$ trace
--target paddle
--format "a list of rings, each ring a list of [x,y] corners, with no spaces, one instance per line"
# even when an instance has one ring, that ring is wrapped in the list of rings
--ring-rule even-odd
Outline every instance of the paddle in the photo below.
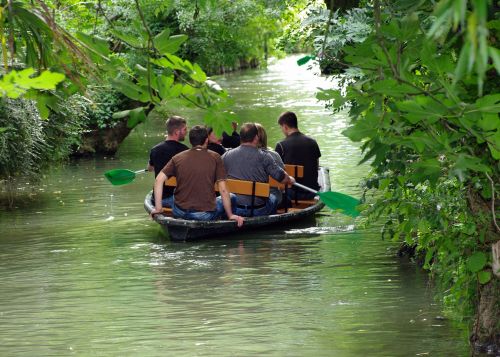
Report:
[[[139,171],[133,171],[126,169],[113,169],[115,170],[106,171],[108,172],[104,173],[105,177],[114,185],[122,185],[130,183],[134,180],[137,174],[139,174],[144,173],[148,171],[147,169],[137,170]]]
[[[359,200],[355,198],[342,193],[329,191],[325,192],[320,192],[298,183],[294,183],[293,185],[303,189],[310,192],[317,194],[323,203],[328,207],[334,210],[339,210],[343,213],[350,216],[355,217],[359,215],[359,211],[356,210],[356,206],[360,204]]]

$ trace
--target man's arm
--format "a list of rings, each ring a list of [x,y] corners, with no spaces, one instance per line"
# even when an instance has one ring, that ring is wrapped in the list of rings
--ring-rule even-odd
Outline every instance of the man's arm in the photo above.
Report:
[[[222,181],[218,181],[218,186],[219,190],[227,217],[231,220],[235,220],[237,223],[238,227],[242,227],[244,221],[243,217],[233,214],[231,205],[230,194],[228,190],[227,189],[226,181],[220,180]]]
[[[154,171],[154,166],[149,163],[148,162],[147,170],[150,172]]]
[[[165,181],[167,177],[164,172],[160,171],[158,175],[155,180],[154,189],[155,207],[151,212],[150,216],[153,217],[154,215],[162,212],[162,203],[163,189]]]

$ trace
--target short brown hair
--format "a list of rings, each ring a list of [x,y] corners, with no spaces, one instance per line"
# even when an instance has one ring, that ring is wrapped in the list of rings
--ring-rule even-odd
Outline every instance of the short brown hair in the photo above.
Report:
[[[172,135],[174,134],[175,130],[179,130],[183,128],[182,127],[186,125],[186,120],[183,118],[179,116],[170,116],[166,122],[167,134]]]
[[[206,126],[196,125],[189,131],[189,139],[192,146],[195,147],[193,146],[203,145],[208,137],[208,134]]]
[[[257,126],[253,123],[245,123],[241,126],[240,133],[240,141],[241,143],[245,143],[252,142],[252,141],[258,133]]]
[[[286,125],[291,128],[298,128],[298,122],[296,114],[292,112],[288,111],[281,114],[278,119],[278,123],[280,126],[285,125]]]

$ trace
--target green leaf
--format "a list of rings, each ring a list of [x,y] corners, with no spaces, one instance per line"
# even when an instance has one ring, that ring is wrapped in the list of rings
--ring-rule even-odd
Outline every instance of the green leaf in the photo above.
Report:
[[[467,72],[468,63],[471,51],[471,46],[470,42],[466,42],[462,48],[458,59],[454,75],[453,82],[454,85],[464,77]]]
[[[487,131],[491,131],[496,129],[500,129],[500,120],[498,114],[494,113],[482,113],[481,119],[478,121],[478,125],[482,130]]]
[[[495,148],[492,144],[488,142],[488,146],[490,150],[492,157],[497,160],[500,160],[500,150]]]
[[[177,52],[182,44],[188,39],[188,35],[174,35],[167,38],[163,32],[154,39],[155,46],[161,54],[165,55],[168,54],[173,54]]]
[[[492,275],[490,271],[486,271],[485,270],[478,272],[478,279],[481,284],[485,284],[489,282],[491,279]]]
[[[439,161],[435,158],[431,158],[420,161],[416,162],[411,165],[414,170],[414,174],[410,177],[416,182],[423,182],[427,180],[434,184],[441,175],[441,165]]]
[[[202,83],[206,81],[207,77],[205,73],[197,63],[193,64],[193,72],[190,73],[190,77],[194,80],[198,82]]]
[[[92,51],[104,57],[108,57],[110,53],[109,46],[107,41],[103,39],[98,37],[85,34],[81,32],[77,32],[75,36],[77,38]]]
[[[162,53],[162,48],[168,43],[170,36],[170,30],[169,28],[165,28],[165,29],[155,36],[153,40],[154,45],[159,52]]]
[[[126,110],[122,111],[113,113],[112,118],[115,119],[121,119],[126,117],[129,116],[130,110]]]
[[[18,83],[18,84],[22,85],[26,85],[33,89],[48,90],[54,90],[59,83],[65,79],[65,75],[57,72],[44,71],[37,77],[30,78],[26,80],[26,78],[21,78]]]
[[[335,108],[339,108],[343,106],[346,102],[348,100],[343,96],[342,95],[340,90],[328,89],[318,88],[319,90],[316,94],[316,98],[321,101],[333,101],[333,107]]]
[[[424,96],[417,96],[410,100],[395,103],[400,110],[408,113],[405,117],[410,123],[415,124],[423,120],[431,124],[436,122],[437,120],[446,115],[447,109],[446,107],[436,102],[431,98]]]
[[[35,98],[39,112],[40,115],[42,119],[48,119],[48,118],[50,114],[50,109],[55,109],[57,102],[57,98],[54,96],[50,95],[38,94],[40,95],[35,95]]]
[[[33,68],[28,68],[18,72],[13,70],[3,76],[0,80],[0,96],[6,96],[15,99],[26,93],[29,89],[44,90],[51,90],[55,89],[57,85],[65,79],[64,75],[60,73],[47,71],[42,72],[38,77],[31,77],[35,72]]]
[[[456,176],[463,182],[469,176],[468,171],[479,172],[490,172],[490,168],[482,163],[480,158],[460,153],[459,155],[454,158],[451,155],[449,158],[454,164],[450,170],[450,174]]]
[[[158,90],[160,98],[167,98],[169,95],[169,91],[174,82],[174,76],[169,76],[161,75],[157,77]]]
[[[141,87],[130,81],[125,79],[112,79],[111,82],[114,88],[123,94],[131,99],[141,101],[141,97],[143,97],[144,93]]]
[[[483,269],[486,264],[487,260],[487,259],[486,255],[482,252],[476,252],[468,258],[467,262],[467,266],[470,271],[474,273],[478,272]]]
[[[181,84],[177,83],[171,89],[169,95],[169,97],[174,98],[180,96],[180,95],[182,92],[183,87]]]
[[[140,37],[120,31],[115,28],[116,29],[111,29],[109,30],[111,34],[119,39],[133,47],[140,48],[144,47]]]
[[[348,137],[353,141],[360,141],[366,138],[370,138],[376,136],[377,136],[378,118],[374,115],[367,115],[365,118],[361,117],[355,122],[353,126],[349,127],[342,132],[343,135]]]
[[[213,107],[208,109],[205,113],[203,121],[208,126],[212,127],[214,131],[218,136],[222,135],[222,131],[231,132],[232,128],[231,127],[231,123],[237,121],[237,118],[234,112],[229,111],[225,110],[221,110]]]
[[[139,107],[129,111],[129,118],[127,122],[127,127],[129,128],[133,128],[139,124],[140,123],[145,121],[146,119],[146,115],[143,107]]]
[[[500,50],[496,48],[490,46],[489,48],[488,46],[488,51],[489,55],[492,60],[494,66],[498,74],[499,73],[500,75]]]
[[[477,109],[481,112],[486,113],[500,113],[500,94],[490,94],[492,95],[487,95],[476,100],[475,105]]]

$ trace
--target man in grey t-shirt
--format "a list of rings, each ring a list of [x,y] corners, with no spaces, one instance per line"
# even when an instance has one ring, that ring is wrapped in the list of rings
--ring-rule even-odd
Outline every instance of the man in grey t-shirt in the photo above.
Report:
[[[269,153],[257,147],[258,141],[258,130],[254,123],[246,123],[241,126],[240,135],[241,143],[239,147],[228,151],[222,157],[227,174],[229,178],[261,182],[265,183],[269,182],[269,176],[284,184],[291,184],[295,183],[294,178],[290,176],[281,168],[276,163]],[[253,215],[256,216],[275,214],[278,203],[278,197],[272,193],[268,200],[256,197],[253,208]],[[237,206],[234,214],[241,216],[250,216],[252,213],[251,200],[251,196],[247,195],[237,195]]]

